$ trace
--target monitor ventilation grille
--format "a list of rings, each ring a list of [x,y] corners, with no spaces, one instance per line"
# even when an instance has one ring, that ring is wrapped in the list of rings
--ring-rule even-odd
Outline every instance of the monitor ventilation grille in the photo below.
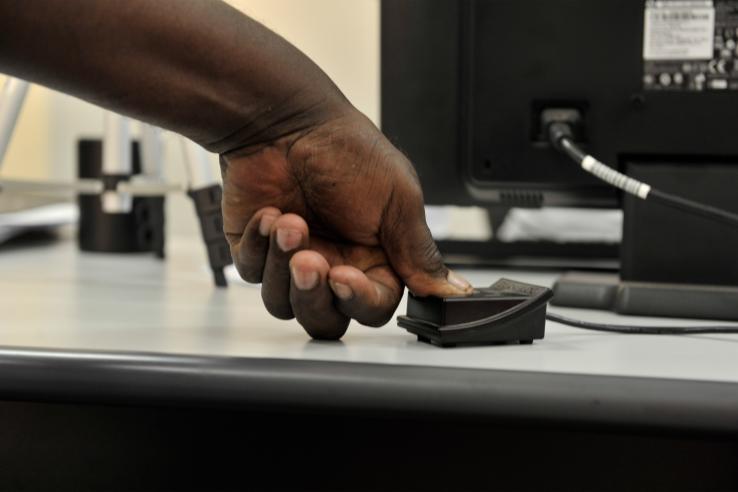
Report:
[[[526,190],[508,190],[500,193],[500,198],[501,204],[509,207],[532,208],[539,208],[543,206],[543,195],[541,192]]]

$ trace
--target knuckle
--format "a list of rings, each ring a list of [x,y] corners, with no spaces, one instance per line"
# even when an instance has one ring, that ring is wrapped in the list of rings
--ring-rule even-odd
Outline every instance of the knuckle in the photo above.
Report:
[[[413,204],[422,206],[424,202],[424,197],[422,189],[417,182],[412,182],[410,186],[407,187],[407,197],[409,201]]]
[[[251,268],[245,267],[244,265],[236,264],[237,271],[238,271],[242,279],[248,283],[253,284],[257,284],[261,283],[262,279],[262,272]]]
[[[339,320],[329,323],[317,321],[301,321],[300,323],[311,338],[318,340],[338,340],[346,333],[350,320],[346,319],[344,320]]]
[[[365,320],[358,321],[362,324],[374,328],[379,328],[387,324],[391,320],[393,313],[386,313],[379,316],[374,316],[369,318]]]
[[[407,278],[407,284],[409,289],[415,296],[422,297],[426,297],[436,294],[437,290],[432,282],[430,282],[425,274],[415,273]]]
[[[383,301],[379,304],[373,303],[363,303],[359,304],[359,301],[355,300],[345,305],[341,310],[347,315],[354,319],[362,325],[377,328],[384,326],[393,318],[400,301],[400,297],[389,303]]]
[[[270,314],[274,317],[281,320],[290,320],[294,318],[294,314],[292,308],[287,299],[277,299],[276,296],[268,294],[262,287],[262,300],[265,307]]]
[[[418,252],[423,261],[422,264],[425,273],[435,276],[446,274],[446,268],[441,254],[429,231],[424,236],[418,248]]]
[[[261,283],[263,275],[264,261],[260,261],[254,262],[250,256],[242,249],[237,252],[232,251],[232,259],[238,273],[243,280],[249,283],[256,284]]]

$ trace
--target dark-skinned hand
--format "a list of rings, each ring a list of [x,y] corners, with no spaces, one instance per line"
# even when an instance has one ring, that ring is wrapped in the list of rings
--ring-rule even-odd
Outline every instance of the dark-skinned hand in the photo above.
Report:
[[[344,334],[351,319],[370,326],[382,326],[392,317],[402,296],[405,284],[416,295],[464,295],[470,293],[471,285],[445,267],[425,221],[422,192],[414,170],[409,162],[367,118],[352,108],[299,132],[281,138],[271,143],[238,150],[221,156],[224,182],[224,226],[237,269],[246,282],[261,283],[262,297],[268,312],[281,319],[296,319],[313,338],[338,339]]]
[[[249,282],[262,283],[262,297],[269,312],[282,319],[296,318],[313,337],[335,339],[343,335],[351,319],[374,327],[386,323],[395,311],[406,285],[418,295],[464,295],[471,290],[466,282],[447,271],[425,222],[422,193],[413,167],[367,118],[355,110],[329,77],[290,43],[224,2],[199,0],[127,0],[123,2],[90,2],[86,0],[24,0],[22,9],[14,2],[0,2],[0,68],[3,72],[66,92],[117,112],[180,133],[221,156],[224,184],[224,226],[239,273]]]

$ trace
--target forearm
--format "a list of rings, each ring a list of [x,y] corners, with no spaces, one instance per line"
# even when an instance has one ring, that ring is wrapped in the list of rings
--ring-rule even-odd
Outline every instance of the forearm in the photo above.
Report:
[[[66,92],[113,110],[185,135],[214,152],[225,152],[235,148],[268,142],[318,123],[347,105],[340,92],[324,73],[302,53],[274,33],[222,2],[211,0],[0,0],[0,71]]]

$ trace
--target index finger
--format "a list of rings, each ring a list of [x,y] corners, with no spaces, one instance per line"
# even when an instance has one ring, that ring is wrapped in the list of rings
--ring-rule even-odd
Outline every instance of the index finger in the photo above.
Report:
[[[266,207],[257,211],[249,221],[240,237],[232,233],[226,233],[230,248],[232,257],[237,270],[242,278],[249,283],[261,283],[269,244],[269,238],[271,226],[281,215],[281,211],[273,207]]]

